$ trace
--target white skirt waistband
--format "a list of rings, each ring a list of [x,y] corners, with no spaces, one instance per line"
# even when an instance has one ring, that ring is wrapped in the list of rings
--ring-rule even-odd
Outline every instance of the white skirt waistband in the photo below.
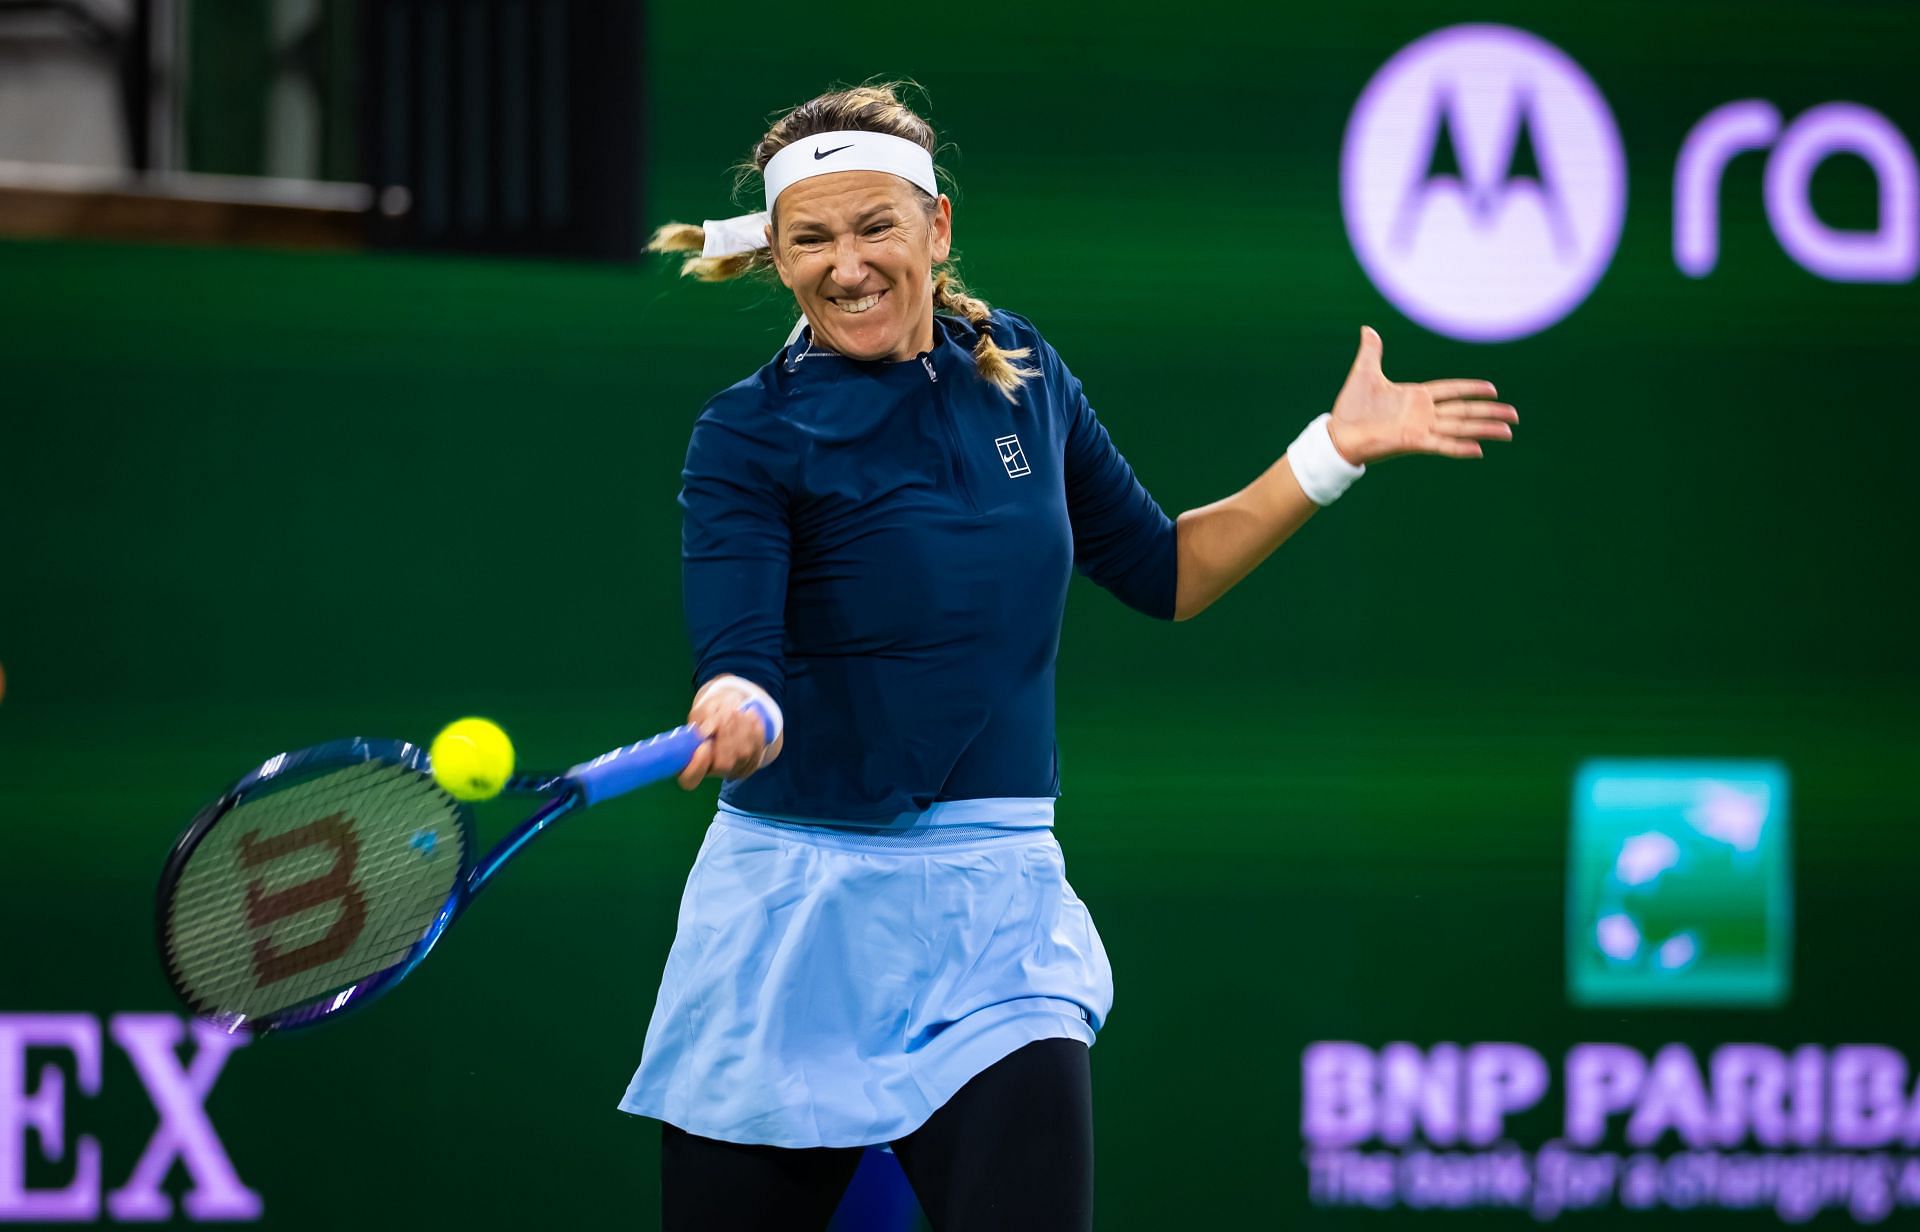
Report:
[[[916,845],[931,842],[942,844],[974,838],[988,838],[1021,832],[1038,833],[1052,829],[1055,799],[1049,798],[981,798],[936,802],[924,811],[901,814],[886,822],[862,823],[745,811],[719,801],[716,819],[764,825],[801,838],[849,839],[857,843]]]

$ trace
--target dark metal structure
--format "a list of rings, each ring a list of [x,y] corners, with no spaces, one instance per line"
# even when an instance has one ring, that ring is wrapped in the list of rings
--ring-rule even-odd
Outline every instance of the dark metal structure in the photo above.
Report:
[[[629,260],[639,256],[642,149],[642,4],[629,0],[365,0],[362,20],[362,155],[366,181],[374,187],[383,209],[373,228],[375,242],[389,246]]]
[[[77,0],[0,0],[0,38],[51,38],[84,46],[113,77],[124,140],[119,183],[81,185],[73,176],[0,186],[0,224],[31,235],[78,232],[239,242],[316,233],[327,247],[351,241],[386,247],[625,261],[641,254],[644,4],[639,0],[321,0],[302,29],[271,34],[264,14],[186,0],[130,0],[120,14]],[[290,78],[303,84],[317,101],[321,154],[306,175],[328,183],[250,180],[270,162],[263,146],[270,84]],[[317,233],[304,217],[290,231],[268,215],[293,207],[326,214]],[[338,180],[364,183],[358,217],[342,217]],[[220,206],[214,214],[162,207],[174,200]],[[236,177],[218,184],[193,174],[208,170]]]

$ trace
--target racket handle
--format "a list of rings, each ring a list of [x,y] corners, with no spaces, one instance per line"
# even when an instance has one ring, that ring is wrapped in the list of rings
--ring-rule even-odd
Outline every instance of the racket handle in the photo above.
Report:
[[[586,804],[590,805],[614,798],[641,787],[676,775],[686,767],[704,739],[693,725],[684,725],[634,744],[613,750],[569,770],[564,777],[579,788]],[[741,708],[751,711],[761,720],[766,738],[772,740],[772,716],[757,702],[750,702]]]

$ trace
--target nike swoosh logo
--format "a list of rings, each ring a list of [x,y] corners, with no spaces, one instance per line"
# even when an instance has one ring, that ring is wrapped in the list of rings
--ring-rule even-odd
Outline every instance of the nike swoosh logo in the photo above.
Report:
[[[829,150],[823,152],[816,148],[813,155],[817,161],[845,149],[850,148],[852,143]]]

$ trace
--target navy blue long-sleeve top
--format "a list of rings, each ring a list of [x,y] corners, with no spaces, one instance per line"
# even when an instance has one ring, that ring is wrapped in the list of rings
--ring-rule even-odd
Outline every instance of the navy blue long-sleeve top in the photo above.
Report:
[[[1131,607],[1163,620],[1175,614],[1176,530],[1111,441],[1072,374],[1029,321],[995,310],[992,335],[1001,348],[1032,348],[1025,364],[1039,369],[1011,401],[978,374],[971,353],[979,331],[963,319],[936,315],[933,349],[911,361],[861,362],[813,348],[807,335],[709,403],[694,426],[683,475],[683,585],[697,684],[726,672],[766,687],[784,708],[787,740],[780,758],[747,779],[724,783],[720,798],[746,812],[807,819],[879,824],[945,800],[1059,795],[1054,726],[1055,662],[1069,580],[1075,566]]]

